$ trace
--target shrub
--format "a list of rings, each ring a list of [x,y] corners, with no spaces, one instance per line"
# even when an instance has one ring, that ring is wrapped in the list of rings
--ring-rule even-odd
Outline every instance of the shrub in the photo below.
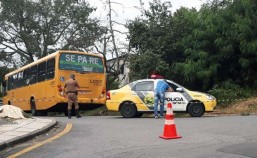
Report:
[[[215,85],[212,89],[207,92],[209,93],[216,97],[217,101],[218,101],[218,105],[222,106],[226,106],[234,102],[239,100],[249,98],[256,94],[250,89],[246,87],[240,87],[240,86],[229,82],[225,82],[225,83],[219,85]]]

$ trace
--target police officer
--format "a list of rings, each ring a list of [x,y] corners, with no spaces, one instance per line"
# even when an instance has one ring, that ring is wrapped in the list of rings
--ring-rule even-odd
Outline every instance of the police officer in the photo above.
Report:
[[[64,88],[66,89],[66,92],[68,100],[68,117],[70,120],[71,116],[71,112],[73,102],[75,106],[76,116],[78,118],[82,117],[79,114],[79,106],[77,102],[78,98],[77,97],[78,93],[77,89],[81,87],[79,86],[78,82],[75,79],[75,75],[73,74],[71,74],[69,79],[65,82]]]

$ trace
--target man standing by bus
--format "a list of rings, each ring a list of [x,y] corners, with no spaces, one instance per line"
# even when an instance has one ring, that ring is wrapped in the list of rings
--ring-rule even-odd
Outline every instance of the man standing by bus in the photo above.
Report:
[[[76,114],[77,119],[78,118],[82,117],[79,114],[79,106],[77,102],[78,98],[77,97],[78,93],[77,88],[81,88],[80,87],[78,83],[75,79],[75,75],[73,74],[70,75],[70,79],[68,79],[65,83],[64,88],[66,89],[65,93],[66,92],[68,100],[68,117],[70,120],[71,116],[72,105],[74,102]]]

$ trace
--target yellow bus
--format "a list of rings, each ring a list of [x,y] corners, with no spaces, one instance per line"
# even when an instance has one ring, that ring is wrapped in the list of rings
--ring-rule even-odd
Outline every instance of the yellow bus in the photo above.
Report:
[[[48,111],[66,111],[67,107],[67,99],[63,88],[66,80],[69,78],[70,74],[74,74],[80,86],[78,90],[78,102],[80,106],[80,109],[87,109],[88,105],[98,106],[105,105],[106,101],[106,71],[105,62],[102,56],[85,52],[71,51],[61,50],[42,58],[34,62],[20,68],[5,75],[2,85],[3,100],[3,104],[15,105],[25,111],[31,111],[32,115],[46,115]]]

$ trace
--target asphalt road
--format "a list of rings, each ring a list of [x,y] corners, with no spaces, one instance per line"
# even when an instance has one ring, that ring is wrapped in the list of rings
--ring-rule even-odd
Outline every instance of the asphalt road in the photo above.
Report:
[[[209,157],[214,158],[234,158],[257,157],[257,116],[236,116],[208,117],[194,118],[190,117],[184,118],[175,118],[176,130],[183,137],[179,139],[164,140],[158,137],[163,134],[164,119],[142,118],[130,119],[114,116],[89,116],[78,119],[73,117],[70,121],[65,117],[55,117],[64,126],[68,122],[73,124],[72,130],[62,137],[22,155],[21,158],[35,157],[40,158],[44,158],[48,157],[55,158],[141,158],[203,158]],[[5,156],[12,154],[18,150],[14,148],[9,150]],[[24,149],[29,145],[24,145]],[[29,143],[31,145],[37,142]]]

